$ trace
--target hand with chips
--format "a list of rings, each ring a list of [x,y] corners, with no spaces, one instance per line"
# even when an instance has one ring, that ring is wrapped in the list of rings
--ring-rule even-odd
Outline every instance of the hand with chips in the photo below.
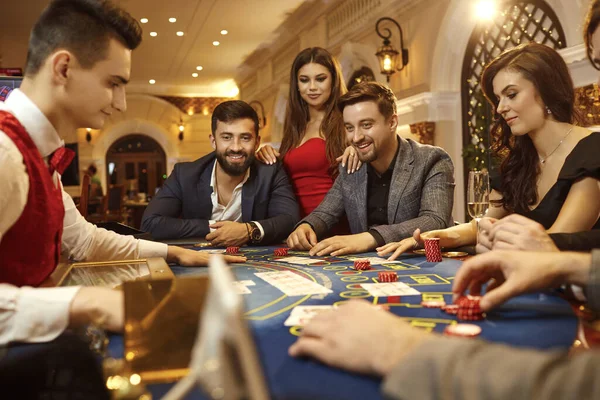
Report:
[[[376,249],[379,256],[384,256],[392,252],[394,253],[387,259],[393,261],[403,253],[423,246],[425,239],[430,239],[439,238],[439,247],[452,248],[474,243],[475,239],[475,223],[468,223],[455,226],[450,228],[439,230],[434,230],[423,233],[418,229],[414,230],[413,237],[404,239],[401,241],[388,243]]]
[[[545,228],[540,224],[523,216],[516,214],[512,214],[499,220],[485,219],[481,221],[479,226],[480,230],[479,243],[477,250],[478,253],[487,250],[515,250],[538,251],[559,251],[555,244],[546,232]]]
[[[294,357],[308,356],[316,359],[328,365],[360,373],[379,376],[384,376],[412,350],[433,335],[412,327],[394,314],[379,309],[374,305],[363,300],[352,300],[332,311],[323,312],[317,315],[303,328],[301,337],[289,348],[289,354]]]
[[[176,246],[168,246],[168,254],[166,260],[168,262],[174,262],[182,266],[192,267],[203,266],[207,266],[210,257],[210,253],[200,251],[196,251]],[[246,257],[244,256],[224,255],[225,262],[232,263],[246,262]]]
[[[583,286],[587,284],[591,262],[591,254],[565,252],[561,253],[545,252],[497,251],[494,251],[479,255],[464,262],[455,277],[453,287],[453,295],[454,299],[462,296],[467,289],[471,295],[479,295],[484,284],[488,283],[485,295],[481,298],[480,307],[483,312],[488,311],[514,297],[522,294],[560,286],[565,283],[575,284]]]

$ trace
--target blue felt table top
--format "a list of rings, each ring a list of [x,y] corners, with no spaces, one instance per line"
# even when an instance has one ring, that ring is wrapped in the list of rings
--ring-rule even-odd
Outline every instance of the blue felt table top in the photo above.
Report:
[[[375,253],[340,257],[312,257],[323,261],[313,265],[289,264],[274,256],[273,247],[241,248],[248,259],[247,263],[231,265],[237,280],[251,280],[256,284],[248,287],[252,293],[244,295],[247,318],[254,336],[272,399],[381,399],[379,388],[380,380],[330,368],[310,360],[290,358],[286,351],[295,340],[299,327],[285,327],[283,323],[296,305],[334,304],[354,298],[362,298],[375,303],[390,305],[390,311],[410,321],[413,325],[441,333],[448,324],[456,323],[456,318],[438,309],[420,307],[422,296],[404,296],[400,298],[372,298],[359,284],[376,282],[378,270],[397,271],[400,281],[416,289],[428,298],[443,298],[447,303],[451,303],[451,284],[461,261],[445,258],[441,263],[428,263],[423,256],[407,255],[400,257],[397,263],[373,266],[370,271],[354,271],[352,258],[377,257]],[[549,292],[527,295],[513,299],[499,309],[488,314],[484,320],[471,322],[481,326],[483,339],[524,347],[543,349],[554,348],[569,349],[576,336],[577,320],[569,304],[554,293]],[[253,274],[274,271],[293,271],[334,291],[330,294],[290,297]],[[121,336],[112,336],[108,355],[119,358],[123,356],[123,344]],[[172,266],[175,275],[206,274],[206,268],[188,268]],[[168,390],[170,385],[154,385],[150,388],[156,399]],[[309,257],[307,252],[290,252],[290,256]],[[198,391],[188,398],[204,398]]]

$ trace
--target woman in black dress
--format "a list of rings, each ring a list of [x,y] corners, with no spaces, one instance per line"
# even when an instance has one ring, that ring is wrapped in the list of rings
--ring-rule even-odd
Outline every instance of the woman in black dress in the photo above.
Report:
[[[543,225],[548,233],[586,231],[600,226],[598,219],[600,212],[600,158],[596,155],[600,147],[600,134],[575,125],[576,117],[574,106],[575,97],[572,80],[565,62],[555,50],[537,43],[528,43],[506,51],[486,66],[482,76],[482,90],[496,112],[496,121],[491,130],[494,134],[493,152],[502,159],[499,178],[492,181],[491,206],[485,216],[498,219],[513,213],[521,214]],[[421,238],[439,237],[441,247],[453,247],[476,244],[477,228],[472,222],[443,230],[424,233]],[[400,254],[416,245],[421,236],[416,232],[415,237],[388,244],[377,249],[380,255],[394,253],[390,259],[394,259]]]

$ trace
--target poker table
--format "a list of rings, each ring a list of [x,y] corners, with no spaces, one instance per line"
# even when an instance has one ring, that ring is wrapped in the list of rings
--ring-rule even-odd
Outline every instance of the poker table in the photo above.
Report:
[[[357,271],[353,269],[353,260],[378,256],[374,253],[334,257],[310,257],[307,252],[290,251],[288,257],[274,257],[274,247],[243,247],[240,252],[247,256],[247,263],[230,265],[238,281],[253,281],[254,285],[247,286],[251,293],[244,294],[246,317],[253,334],[267,383],[273,399],[381,399],[380,379],[351,373],[328,367],[310,359],[294,359],[286,353],[301,331],[301,326],[287,327],[283,324],[295,306],[302,305],[338,305],[351,299],[364,299],[375,304],[388,304],[390,311],[417,327],[440,333],[450,324],[457,323],[456,317],[436,308],[425,308],[420,305],[422,300],[444,300],[451,304],[451,288],[454,277],[462,261],[446,258],[437,263],[427,262],[424,256],[412,254],[403,255],[396,262],[380,264],[373,261],[371,270]],[[554,292],[543,292],[519,297],[511,300],[498,309],[488,313],[483,321],[468,321],[481,326],[481,339],[527,348],[567,350],[575,341],[577,330],[577,319],[569,303]],[[334,293],[290,297],[254,274],[274,271],[291,271],[331,289]],[[422,296],[372,297],[360,284],[377,282],[378,271],[395,271],[398,275],[398,280],[421,292]],[[123,358],[123,342],[121,336],[112,336],[108,348],[108,356]],[[171,269],[178,276],[208,273],[206,268],[187,268],[172,264]],[[171,386],[162,384],[148,387],[155,398],[159,398]],[[290,257],[301,257],[300,263],[285,262]],[[198,390],[187,398],[205,398]],[[202,252],[209,250],[189,246]]]

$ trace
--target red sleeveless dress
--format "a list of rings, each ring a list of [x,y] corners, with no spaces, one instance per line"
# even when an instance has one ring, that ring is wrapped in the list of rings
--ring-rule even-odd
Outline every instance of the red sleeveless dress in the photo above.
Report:
[[[55,186],[49,168],[44,162],[39,151],[25,129],[12,114],[0,110],[0,128],[14,143],[22,155],[29,179],[29,188],[27,202],[21,215],[10,229],[5,233],[0,242],[0,282],[21,286],[25,285],[36,286],[43,282],[55,269],[59,261],[63,228],[63,222],[65,213],[60,186]]]
[[[294,193],[299,203],[301,216],[303,218],[312,212],[322,201],[334,182],[329,172],[330,165],[326,155],[326,149],[325,140],[318,138],[311,138],[299,147],[289,150],[283,159],[283,164],[287,172],[293,187]],[[345,215],[330,233],[335,234],[350,234],[349,226]]]

